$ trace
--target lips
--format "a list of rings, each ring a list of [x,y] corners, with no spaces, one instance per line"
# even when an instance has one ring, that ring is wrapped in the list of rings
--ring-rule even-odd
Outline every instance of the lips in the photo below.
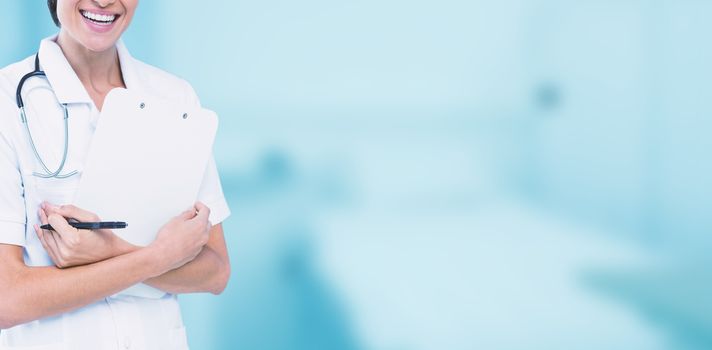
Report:
[[[89,30],[97,34],[104,34],[112,31],[121,15],[120,14],[112,13],[107,11],[95,10],[79,10],[81,16],[85,24]]]

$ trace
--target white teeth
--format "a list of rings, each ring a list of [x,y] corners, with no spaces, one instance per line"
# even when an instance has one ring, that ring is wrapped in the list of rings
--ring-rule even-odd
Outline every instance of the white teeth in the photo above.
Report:
[[[84,17],[94,21],[101,22],[112,22],[116,19],[116,15],[105,15],[97,14],[87,11],[82,11],[81,13]]]

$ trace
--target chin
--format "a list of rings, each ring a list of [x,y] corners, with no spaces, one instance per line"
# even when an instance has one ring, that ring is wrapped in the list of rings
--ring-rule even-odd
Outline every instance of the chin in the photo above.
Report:
[[[116,44],[116,43],[120,38],[95,37],[89,37],[81,41],[81,44],[87,49],[93,52],[102,52],[113,48]]]

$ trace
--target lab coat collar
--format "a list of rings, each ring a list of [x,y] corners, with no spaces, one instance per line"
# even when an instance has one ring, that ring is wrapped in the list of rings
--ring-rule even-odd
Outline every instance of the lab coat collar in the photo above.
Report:
[[[85,88],[70,65],[56,41],[57,35],[41,40],[39,54],[41,69],[45,71],[48,80],[53,89],[58,101],[63,104],[82,103],[93,103]],[[127,88],[132,89],[140,89],[139,79],[135,67],[134,59],[130,54],[121,39],[116,43],[123,79]]]
[[[53,36],[42,40],[40,44],[39,55],[41,69],[45,71],[48,80],[59,102],[63,104],[80,103],[91,103],[92,101],[81,82],[70,65],[56,41],[57,36]]]
[[[141,85],[141,80],[137,71],[136,60],[132,57],[130,53],[121,39],[120,38],[116,45],[118,53],[124,83],[127,89],[132,90],[136,90],[141,91],[142,83]]]

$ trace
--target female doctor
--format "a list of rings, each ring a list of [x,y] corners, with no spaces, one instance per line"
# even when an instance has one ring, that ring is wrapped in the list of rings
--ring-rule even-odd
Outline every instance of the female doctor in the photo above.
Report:
[[[227,284],[230,268],[221,223],[230,213],[224,198],[214,161],[210,161],[202,182],[198,202],[165,224],[151,244],[145,247],[133,246],[107,230],[95,231],[78,230],[68,225],[68,220],[99,221],[89,210],[66,205],[76,189],[92,135],[108,93],[116,88],[133,90],[167,99],[173,103],[197,106],[199,101],[190,85],[181,79],[134,59],[119,39],[131,22],[139,0],[48,0],[50,14],[60,28],[58,34],[40,42],[37,54],[0,70],[0,330],[0,349],[68,350],[87,349],[188,349],[176,294],[196,292],[221,293]],[[156,297],[145,297],[118,293],[138,283],[144,283],[162,292]],[[55,231],[41,230],[38,225],[50,223]],[[28,73],[41,70],[45,75],[35,74],[21,82]],[[67,131],[69,137],[68,150],[62,153]],[[25,128],[24,117],[32,127],[31,137]],[[15,96],[20,85],[20,99]]]

